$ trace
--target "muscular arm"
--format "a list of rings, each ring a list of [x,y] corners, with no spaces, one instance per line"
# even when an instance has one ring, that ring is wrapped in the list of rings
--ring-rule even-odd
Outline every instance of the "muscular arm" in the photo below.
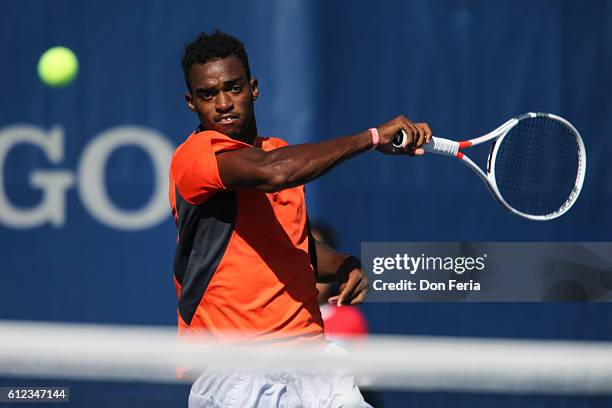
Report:
[[[257,148],[247,148],[219,153],[217,159],[220,177],[224,185],[229,189],[242,188],[250,188],[266,192],[274,192],[304,184],[319,177],[343,161],[371,148],[373,138],[368,130],[360,133],[317,143],[304,144],[284,147],[267,152]],[[378,127],[379,141],[378,150],[387,154],[423,154],[422,145],[431,139],[431,132],[426,124],[415,124],[401,116]],[[409,139],[408,145],[402,149],[392,147],[393,137],[401,130],[405,130]]]
[[[319,177],[341,162],[361,152],[368,150],[372,144],[372,140],[369,130],[355,135],[339,138],[319,143],[304,144],[283,147],[267,152],[257,148],[246,148],[222,153],[217,156],[217,160],[221,179],[225,186],[231,189],[240,187],[252,188],[266,192],[274,192],[304,184]]]
[[[321,242],[315,241],[317,260],[317,281],[325,283],[336,281],[340,284],[340,294],[329,299],[329,301],[339,305],[346,304],[354,305],[363,302],[367,293],[368,285],[368,280],[365,275],[357,258],[347,255],[338,252]]]
[[[336,282],[338,278],[338,272],[343,263],[351,256],[340,253],[323,243],[315,240],[316,255],[317,263],[317,282],[324,283]],[[353,265],[359,265],[353,261]]]

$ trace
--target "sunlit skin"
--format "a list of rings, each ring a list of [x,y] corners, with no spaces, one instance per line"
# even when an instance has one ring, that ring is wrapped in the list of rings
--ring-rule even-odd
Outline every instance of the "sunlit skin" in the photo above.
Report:
[[[231,56],[226,58],[193,65],[190,70],[189,80],[191,85],[191,92],[184,94],[189,108],[197,114],[204,130],[214,130],[227,135],[234,139],[252,144],[257,136],[257,128],[254,113],[254,102],[259,94],[257,79],[253,78],[249,80],[245,69],[240,60],[236,57]]]

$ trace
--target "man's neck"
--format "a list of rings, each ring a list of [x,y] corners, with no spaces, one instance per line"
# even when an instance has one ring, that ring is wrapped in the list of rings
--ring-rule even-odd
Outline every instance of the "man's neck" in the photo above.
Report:
[[[237,136],[226,134],[225,135],[235,140],[252,145],[254,145],[256,140],[258,136],[257,128],[255,125],[253,130],[248,130],[242,134]],[[208,130],[210,129],[206,129],[200,124],[197,129],[199,132]]]

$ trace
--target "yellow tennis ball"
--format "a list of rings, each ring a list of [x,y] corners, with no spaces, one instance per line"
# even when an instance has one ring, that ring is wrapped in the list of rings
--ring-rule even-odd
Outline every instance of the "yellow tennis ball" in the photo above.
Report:
[[[57,46],[49,49],[43,53],[39,60],[37,68],[39,76],[42,82],[49,86],[59,88],[64,87],[71,83],[77,76],[79,68],[78,60],[75,54],[68,48]]]

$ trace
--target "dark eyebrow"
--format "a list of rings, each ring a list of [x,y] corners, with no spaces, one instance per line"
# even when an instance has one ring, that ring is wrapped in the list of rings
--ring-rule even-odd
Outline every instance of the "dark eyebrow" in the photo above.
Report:
[[[195,95],[196,94],[199,94],[204,93],[210,91],[214,91],[214,87],[210,87],[206,88],[198,88],[194,90]]]
[[[224,81],[223,86],[225,87],[232,86],[239,83],[243,82],[243,77],[235,77],[237,78],[233,78],[226,81]],[[216,87],[212,86],[211,87],[203,88],[198,88],[194,90],[194,94],[198,94],[210,91],[214,91]]]
[[[241,77],[236,77],[238,78],[229,79],[231,80],[224,81],[224,85],[233,85],[237,83],[239,83],[243,81],[243,78]]]

